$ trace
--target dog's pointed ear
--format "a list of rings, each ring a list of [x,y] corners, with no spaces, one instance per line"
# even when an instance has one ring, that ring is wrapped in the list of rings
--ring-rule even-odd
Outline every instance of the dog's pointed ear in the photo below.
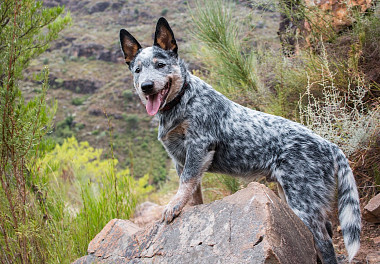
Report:
[[[158,21],[156,27],[154,42],[154,45],[159,47],[165,50],[170,50],[177,54],[178,48],[173,32],[169,25],[167,21],[164,17],[161,17]]]
[[[141,49],[141,45],[138,42],[127,30],[121,28],[120,33],[120,42],[122,50],[124,54],[125,60],[125,62],[129,65],[130,63],[136,55],[139,49]]]

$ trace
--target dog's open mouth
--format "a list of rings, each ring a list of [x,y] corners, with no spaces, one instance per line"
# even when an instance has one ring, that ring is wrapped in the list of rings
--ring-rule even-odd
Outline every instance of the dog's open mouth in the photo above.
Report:
[[[164,88],[158,92],[158,93],[146,96],[147,101],[146,106],[147,113],[152,116],[154,116],[159,110],[164,103],[167,97],[170,90],[171,84],[171,79],[169,79]]]

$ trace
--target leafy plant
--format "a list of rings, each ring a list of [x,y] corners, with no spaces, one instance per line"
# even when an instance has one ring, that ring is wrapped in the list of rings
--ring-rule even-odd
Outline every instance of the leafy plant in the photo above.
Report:
[[[49,241],[44,238],[53,231],[45,224],[44,212],[40,206],[44,198],[36,185],[38,177],[30,169],[38,156],[42,138],[50,128],[56,107],[55,103],[49,107],[45,100],[48,87],[48,67],[36,78],[43,82],[41,92],[26,103],[18,83],[22,76],[22,72],[29,63],[31,59],[35,58],[48,48],[48,43],[57,38],[58,34],[71,21],[69,13],[62,17],[64,7],[44,8],[41,3],[30,0],[20,1],[1,1],[0,7],[0,112],[1,117],[0,128],[0,201],[1,205],[0,220],[0,246],[2,250],[0,257],[1,263],[44,263],[48,258],[47,249]]]
[[[364,79],[359,76],[347,89],[347,94],[341,93],[335,84],[334,74],[331,70],[325,49],[322,49],[323,63],[320,68],[321,80],[313,83],[308,83],[306,95],[307,105],[304,107],[300,106],[300,118],[302,122],[318,134],[340,146],[348,156],[363,147],[369,140],[379,129],[380,117],[379,108],[369,109],[365,106],[364,100],[367,90]],[[310,91],[313,85],[321,86],[322,92],[322,99],[316,99]]]
[[[71,103],[76,106],[82,105],[88,98],[90,96],[85,96],[81,97],[76,97],[72,99]]]
[[[135,207],[137,201],[152,190],[152,186],[148,185],[148,174],[136,181],[130,174],[129,169],[119,170],[116,169],[118,161],[114,158],[108,159],[102,159],[102,150],[93,148],[86,142],[80,142],[79,144],[75,138],[67,138],[62,145],[58,145],[42,159],[38,163],[38,170],[48,179],[55,179],[49,183],[50,193],[58,193],[65,205],[59,213],[67,223],[64,230],[62,225],[57,231],[66,236],[65,241],[61,241],[62,250],[65,252],[70,251],[70,259],[72,260],[86,253],[88,244],[95,236],[111,219],[116,218],[128,219],[131,215]],[[53,220],[53,225],[60,225]],[[65,261],[64,257],[61,261]]]
[[[231,95],[235,93],[242,93],[246,92],[254,94],[257,97],[260,90],[260,84],[257,73],[257,63],[256,52],[251,47],[240,40],[241,29],[238,25],[242,24],[234,17],[233,9],[235,5],[231,2],[222,0],[214,1],[197,1],[194,8],[190,10],[190,12],[194,26],[192,33],[203,45],[197,52],[203,58],[208,58],[205,61],[207,68],[210,72],[210,78],[216,82],[217,86],[221,91]]]

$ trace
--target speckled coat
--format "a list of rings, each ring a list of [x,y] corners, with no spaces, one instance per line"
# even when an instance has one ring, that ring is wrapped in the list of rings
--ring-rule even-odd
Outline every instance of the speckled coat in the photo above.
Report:
[[[202,176],[205,171],[222,173],[249,179],[264,175],[270,180],[278,183],[280,195],[312,232],[323,263],[337,263],[331,239],[331,223],[326,218],[337,187],[339,203],[339,217],[347,250],[351,261],[359,248],[361,218],[358,194],[353,174],[343,153],[336,145],[322,138],[300,124],[283,118],[246,108],[230,100],[203,81],[189,72],[185,64],[177,55],[177,45],[172,30],[165,19],[161,18],[157,24],[153,47],[142,49],[140,45],[126,30],[121,30],[120,35],[122,49],[128,65],[134,76],[134,85],[149,114],[157,114],[160,121],[158,137],[174,162],[180,179],[180,188],[166,208],[162,219],[171,222],[188,202],[193,205],[203,203],[200,184]]]

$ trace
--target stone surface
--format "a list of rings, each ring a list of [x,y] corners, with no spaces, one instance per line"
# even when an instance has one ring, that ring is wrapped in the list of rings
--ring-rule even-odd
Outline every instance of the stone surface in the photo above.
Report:
[[[330,24],[337,31],[341,30],[345,27],[350,26],[354,22],[353,15],[353,10],[357,10],[358,12],[363,13],[371,7],[373,0],[352,0],[348,1],[334,0],[305,0],[306,6],[310,8],[317,7],[323,11],[324,16],[324,20],[317,16],[313,22],[322,25],[326,23]]]
[[[380,262],[380,251],[376,252],[373,252],[367,255],[366,260],[367,262],[365,263],[370,264],[379,264]]]
[[[372,198],[364,208],[363,217],[366,221],[373,223],[380,223],[380,194],[377,194],[376,196]]]
[[[327,39],[331,34],[330,31],[340,32],[355,23],[354,12],[364,13],[370,9],[373,5],[373,0],[352,0],[348,1],[334,0],[304,0],[295,2],[291,0],[281,0],[280,2],[291,10],[287,12],[282,12],[281,17],[278,34],[283,48],[283,52],[287,55],[298,53],[299,49],[303,47],[313,47],[313,42],[315,42],[313,35],[320,33]],[[300,15],[304,9],[308,11],[309,14],[307,18]]]
[[[296,215],[270,190],[263,185],[256,183],[251,183],[248,187],[232,195],[213,203],[186,208],[171,224],[156,223],[144,229],[140,229],[130,221],[122,220],[113,220],[91,241],[87,255],[74,262],[75,264],[96,263],[219,263],[272,263],[316,263],[316,253],[311,233]]]
[[[164,206],[161,206],[157,204],[148,201],[141,204],[136,208],[135,212],[131,221],[136,224],[140,227],[144,227],[157,221],[161,219],[163,210],[164,210]]]

